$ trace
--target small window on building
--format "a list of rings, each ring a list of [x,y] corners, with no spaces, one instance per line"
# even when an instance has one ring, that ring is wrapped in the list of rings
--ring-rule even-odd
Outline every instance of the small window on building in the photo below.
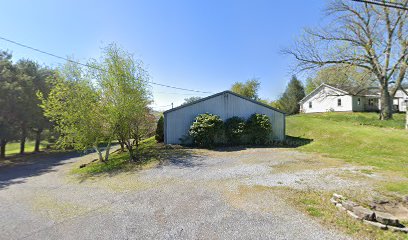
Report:
[[[361,103],[361,99],[359,97],[357,100],[357,105],[360,105]]]
[[[312,108],[312,102],[310,100],[309,104],[309,108]]]
[[[338,99],[337,104],[339,106],[341,106],[341,99]]]
[[[369,106],[373,106],[374,104],[374,99],[369,99],[368,104]]]

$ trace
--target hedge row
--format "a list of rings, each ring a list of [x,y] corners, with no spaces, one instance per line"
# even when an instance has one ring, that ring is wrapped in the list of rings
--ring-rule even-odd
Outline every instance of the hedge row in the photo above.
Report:
[[[198,115],[189,130],[189,136],[191,137],[193,144],[202,147],[213,147],[217,145],[231,145],[229,146],[246,144],[259,145],[263,145],[268,144],[271,140],[272,126],[267,116],[263,114],[252,114],[245,122],[245,119],[235,116],[223,122],[219,116],[208,113]]]

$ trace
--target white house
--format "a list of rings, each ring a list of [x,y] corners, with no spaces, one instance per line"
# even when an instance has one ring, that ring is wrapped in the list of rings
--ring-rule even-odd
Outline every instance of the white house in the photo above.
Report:
[[[354,95],[344,90],[326,84],[322,84],[306,96],[300,101],[300,111],[304,113],[329,112],[331,111],[338,112],[359,112],[380,111],[380,93],[368,94]],[[408,100],[408,96],[403,90],[398,90],[393,101],[395,111],[406,111],[406,107]]]
[[[264,114],[268,116],[272,126],[272,138],[276,140],[284,140],[285,136],[285,113],[268,105],[250,99],[230,91],[224,91],[196,101],[168,110],[164,112],[164,140],[165,144],[180,144],[181,140],[180,139],[187,135],[190,127],[195,119],[200,114],[207,113],[216,114],[223,120],[236,116],[246,119],[255,113]]]

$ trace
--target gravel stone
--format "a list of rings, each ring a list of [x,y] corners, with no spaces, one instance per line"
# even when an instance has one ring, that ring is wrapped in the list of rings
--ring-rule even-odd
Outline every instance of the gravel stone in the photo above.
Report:
[[[343,234],[323,226],[305,214],[297,210],[275,194],[264,191],[240,192],[243,186],[256,189],[258,185],[265,187],[273,186],[282,181],[278,186],[315,187],[319,189],[328,189],[340,186],[354,186],[355,183],[333,178],[330,174],[341,170],[335,169],[306,170],[292,173],[274,173],[271,169],[274,165],[306,159],[313,159],[317,156],[288,150],[263,148],[231,152],[216,152],[209,156],[196,154],[178,159],[173,159],[155,168],[126,173],[116,173],[95,177],[95,179],[71,179],[69,172],[80,163],[89,162],[96,157],[94,153],[86,156],[71,155],[46,159],[25,165],[0,169],[0,230],[2,239],[171,239],[351,239]]]

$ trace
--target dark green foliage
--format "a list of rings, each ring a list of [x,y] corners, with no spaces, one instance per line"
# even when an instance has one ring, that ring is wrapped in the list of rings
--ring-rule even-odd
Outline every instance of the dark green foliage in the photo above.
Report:
[[[242,143],[242,139],[244,135],[245,125],[245,120],[241,118],[234,116],[234,117],[227,119],[225,123],[225,134],[227,142],[227,144],[233,145],[237,145]]]
[[[300,106],[299,105],[299,101],[305,97],[305,93],[304,88],[302,84],[296,77],[297,76],[292,76],[292,78],[287,87],[281,98],[279,100],[279,108],[285,112],[290,115],[294,114],[299,113]]]
[[[42,139],[42,132],[49,127],[50,123],[44,116],[40,106],[39,108],[40,101],[37,96],[39,92],[46,96],[49,90],[49,83],[45,80],[54,73],[49,69],[42,66],[31,60],[20,60],[16,63],[12,63],[12,56],[9,52],[0,51],[0,140],[1,144],[0,158],[4,158],[6,144],[11,141],[19,140],[21,144],[20,153],[24,153],[26,138],[31,137],[36,140],[35,151],[39,151],[40,143]]]
[[[198,146],[205,147],[212,147],[216,145],[218,138],[222,137],[223,129],[223,122],[219,116],[212,114],[206,113],[198,115],[190,128],[189,133],[193,139],[193,143]]]
[[[270,137],[272,132],[272,126],[267,116],[263,114],[252,114],[246,123],[245,133],[248,140],[250,144],[260,145],[264,145],[269,143],[271,139]]]
[[[195,96],[191,96],[193,97],[189,97],[184,99],[184,103],[181,104],[184,105],[197,101],[201,99],[201,97]]]
[[[163,142],[164,140],[164,118],[165,117],[161,116],[158,121],[157,124],[156,132],[155,137],[156,141],[159,142]]]

